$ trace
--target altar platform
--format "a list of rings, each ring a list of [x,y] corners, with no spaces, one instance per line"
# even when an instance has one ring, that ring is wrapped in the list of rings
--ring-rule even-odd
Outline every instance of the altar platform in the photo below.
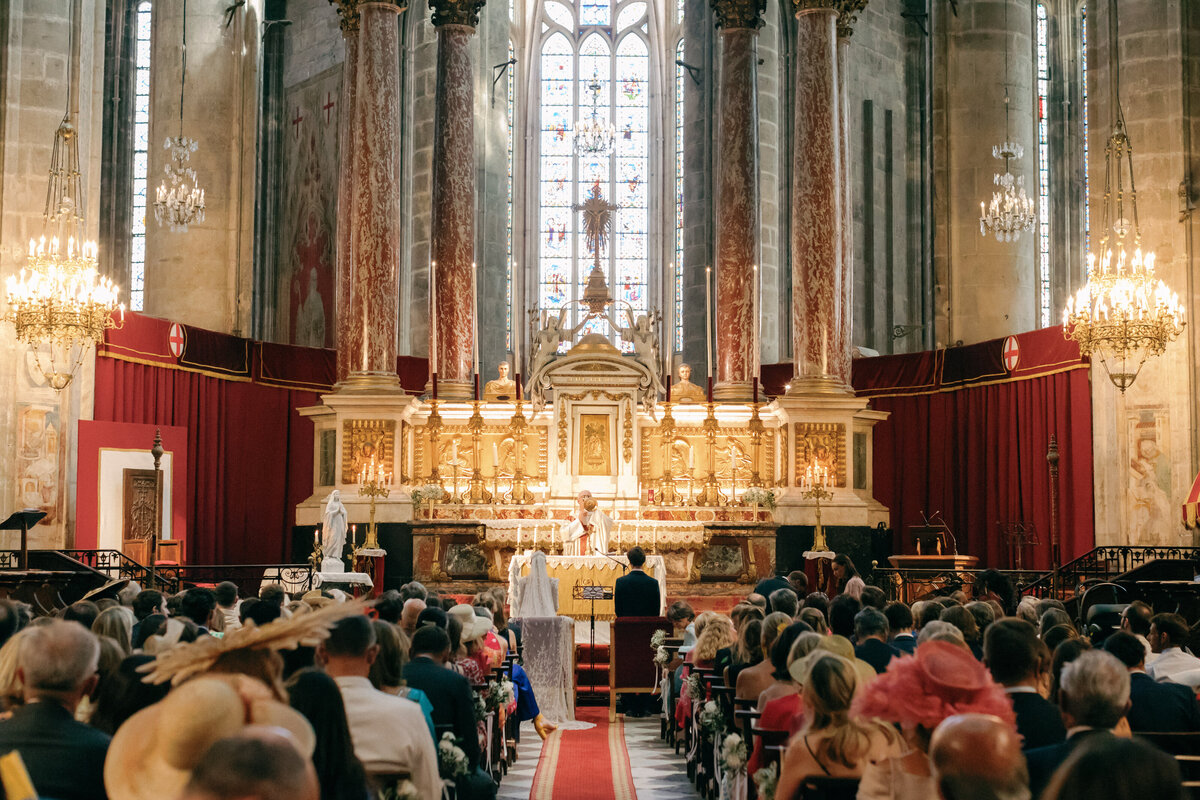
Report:
[[[590,620],[593,614],[597,620],[609,621],[615,618],[613,600],[583,600],[574,598],[574,587],[579,586],[596,586],[613,587],[617,579],[628,572],[629,564],[626,556],[594,556],[548,556],[547,561],[547,572],[550,578],[558,580],[558,613],[579,621]],[[665,614],[667,589],[665,561],[661,555],[648,555],[644,570],[658,581],[661,601],[659,615]],[[511,557],[508,574],[508,597],[515,597],[518,579],[528,575],[532,550]]]

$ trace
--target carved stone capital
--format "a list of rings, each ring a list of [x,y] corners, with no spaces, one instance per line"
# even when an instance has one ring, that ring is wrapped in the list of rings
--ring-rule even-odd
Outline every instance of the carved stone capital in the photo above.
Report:
[[[806,11],[819,10],[828,10],[839,11],[842,4],[842,0],[792,0],[792,4],[793,10],[796,15]]]
[[[766,0],[712,0],[712,5],[716,18],[716,27],[727,29],[743,29],[756,30],[764,24],[762,18],[766,8]]]
[[[429,6],[433,13],[431,22],[436,28],[445,25],[464,25],[473,28],[477,26],[479,19],[479,12],[485,4],[485,0],[429,0]]]
[[[406,10],[407,4],[399,0],[329,0],[330,4],[335,6],[338,14],[340,27],[344,36],[357,34],[360,26],[360,8],[369,3],[378,3],[395,6],[401,11]]]
[[[853,27],[857,20],[859,15],[866,7],[868,0],[840,0],[837,4],[838,9],[837,34],[840,39],[847,39],[853,34]]]

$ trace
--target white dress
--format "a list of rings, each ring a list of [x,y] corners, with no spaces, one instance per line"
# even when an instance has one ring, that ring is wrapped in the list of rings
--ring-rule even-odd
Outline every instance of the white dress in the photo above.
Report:
[[[580,512],[578,518],[568,525],[565,539],[568,546],[565,554],[579,556],[599,554],[607,554],[609,550],[609,535],[614,523],[604,512],[597,509],[591,512],[585,511]],[[585,553],[582,540],[586,533],[588,537]],[[591,525],[591,531],[586,530],[587,525]]]
[[[544,552],[536,551],[531,558],[529,575],[517,579],[512,605],[512,618],[556,617],[558,610],[558,580],[548,577],[546,556]]]

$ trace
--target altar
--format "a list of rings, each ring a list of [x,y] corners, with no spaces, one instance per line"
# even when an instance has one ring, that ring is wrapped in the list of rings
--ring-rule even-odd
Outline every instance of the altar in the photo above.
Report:
[[[574,586],[598,585],[613,588],[615,580],[628,572],[628,558],[624,555],[598,556],[547,556],[547,571],[550,578],[558,580],[558,613],[580,621],[587,620],[592,613],[593,601],[574,599],[573,592]],[[658,581],[660,594],[660,616],[666,611],[667,582],[666,564],[662,555],[648,555],[644,570]],[[532,551],[526,551],[511,558],[508,576],[508,597],[515,597],[517,581],[528,574]],[[614,600],[596,600],[594,604],[596,620],[611,620],[615,617]]]

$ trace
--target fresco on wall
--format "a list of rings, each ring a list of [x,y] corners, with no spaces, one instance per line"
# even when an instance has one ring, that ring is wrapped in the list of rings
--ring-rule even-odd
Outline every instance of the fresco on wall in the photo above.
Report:
[[[284,91],[286,111],[279,254],[282,275],[280,308],[288,308],[287,320],[281,321],[280,335],[292,344],[316,347],[332,347],[334,343],[334,316],[336,215],[338,156],[337,137],[340,106],[341,70],[338,66]]]
[[[1170,497],[1171,483],[1169,413],[1166,406],[1133,408],[1127,412],[1126,424],[1129,462],[1127,472],[1127,525],[1128,543],[1132,545],[1168,545],[1179,544],[1179,523]]]
[[[53,538],[62,528],[60,496],[65,477],[61,446],[63,428],[58,409],[55,407],[18,403],[17,423],[16,506],[20,508],[32,508],[46,512],[47,516],[34,529],[39,540]]]

